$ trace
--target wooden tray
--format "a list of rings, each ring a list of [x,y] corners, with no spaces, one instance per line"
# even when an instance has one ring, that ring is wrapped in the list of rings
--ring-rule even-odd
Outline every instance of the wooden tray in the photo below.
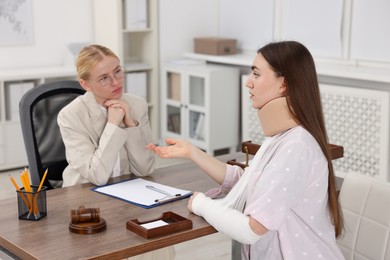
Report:
[[[192,221],[174,213],[169,211],[162,214],[159,218],[151,220],[145,221],[139,221],[138,219],[128,220],[126,224],[127,229],[147,239],[153,238],[166,235],[177,232],[187,230],[192,228]],[[142,226],[141,225],[157,221],[161,220],[169,224],[166,225],[148,229]]]

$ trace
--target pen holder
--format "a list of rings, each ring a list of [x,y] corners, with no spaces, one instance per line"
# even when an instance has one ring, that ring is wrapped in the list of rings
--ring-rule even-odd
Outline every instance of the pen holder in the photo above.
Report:
[[[18,191],[17,190],[18,211],[19,219],[24,220],[31,220],[36,221],[46,216],[47,212],[46,191],[47,187],[43,186],[38,193],[38,186],[31,185],[31,193],[23,188]]]

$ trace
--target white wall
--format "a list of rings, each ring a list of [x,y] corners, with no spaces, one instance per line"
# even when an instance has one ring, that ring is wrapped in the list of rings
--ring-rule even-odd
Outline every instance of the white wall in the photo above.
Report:
[[[274,17],[274,1],[264,0],[220,0],[220,37],[233,38],[237,39],[237,48],[246,51],[254,52],[265,44],[272,40],[274,27],[273,21]]]
[[[193,37],[213,36],[237,37],[241,48],[261,47],[263,40],[268,40],[271,29],[274,37],[283,36],[285,27],[284,20],[295,19],[284,8],[289,5],[289,0],[275,0],[271,1],[247,0],[238,1],[232,0],[152,0],[159,1],[160,39],[160,54],[161,62],[179,57],[184,53],[193,51]],[[0,69],[49,66],[73,65],[73,61],[67,48],[68,43],[79,42],[90,42],[94,40],[92,0],[32,0],[33,16],[34,40],[32,45],[0,46]],[[389,32],[378,26],[379,21],[389,21],[378,6],[382,0],[373,0],[373,10],[369,12],[361,8],[363,1],[359,0],[355,6],[350,0],[334,0],[330,1],[322,0],[321,5],[332,4],[342,6],[343,14],[343,22],[349,21],[348,26],[340,28],[338,33],[344,36],[335,39],[344,41],[341,58],[345,60],[361,59],[386,62],[385,66],[390,63],[389,53],[386,49],[390,40]],[[312,27],[302,26],[302,32],[306,32],[310,37],[311,33],[306,29]],[[301,8],[302,14],[310,14],[311,10],[305,10]],[[307,0],[300,0],[296,2],[304,6]],[[329,23],[324,21],[323,29],[329,28]],[[367,19],[375,22],[362,24]],[[333,21],[334,17],[327,15],[329,21]],[[306,26],[313,23],[307,20]],[[332,36],[337,36],[334,29]],[[369,15],[376,19],[368,19]],[[356,45],[360,42],[365,42],[361,45]],[[307,19],[310,18],[306,15],[302,15]],[[380,51],[383,47],[386,51]]]
[[[389,1],[379,0],[320,0],[316,1],[308,0],[240,0],[211,0],[207,1],[185,0],[162,0],[160,4],[160,49],[162,61],[167,58],[179,56],[184,53],[193,51],[192,39],[197,36],[216,36],[236,38],[238,42],[238,47],[247,52],[255,51],[269,41],[278,40],[298,40],[307,46],[315,58],[334,64],[349,64],[359,66],[369,66],[390,68],[390,53],[388,49],[390,42],[390,30],[384,29],[390,21],[386,11],[390,8]]]
[[[309,47],[313,54],[333,58],[340,58],[343,32],[341,27],[343,14],[343,0],[321,0],[313,5],[310,0],[297,0],[292,4],[290,0],[240,0],[215,0],[211,1],[203,0],[199,1],[189,0],[165,0],[160,2],[160,13],[159,17],[160,23],[160,55],[162,64],[168,59],[179,57],[184,53],[193,52],[193,38],[200,36],[216,36],[237,39],[237,48],[247,52],[254,52],[268,42],[279,39],[299,40]]]
[[[376,0],[365,1],[363,0],[355,0],[353,3],[353,14],[356,14],[352,17],[351,32],[351,57],[356,59],[381,61],[386,62],[390,62],[390,53],[389,49],[390,43],[390,31],[386,28],[390,23],[390,16],[387,14],[390,9],[390,1]]]
[[[193,37],[215,36],[218,35],[219,23],[219,1],[213,0],[164,0],[159,2],[159,17],[160,23],[159,27],[160,43],[160,60],[161,64],[170,59],[179,58],[184,52],[192,52],[193,48]]]
[[[67,48],[67,44],[75,42],[91,42],[93,39],[93,25],[92,0],[32,0],[33,18],[33,31],[34,39],[32,45],[0,46],[0,69],[9,69],[29,67],[41,67],[68,65],[73,65],[72,57]]]
[[[236,38],[238,42],[238,48],[248,52],[249,51],[254,52],[259,48],[269,42],[277,40],[296,40],[306,45],[314,56],[326,58],[335,58],[337,59],[342,57],[342,42],[344,34],[342,25],[343,23],[343,14],[344,0],[296,0],[292,1],[288,0],[244,0],[240,1],[232,0],[220,0],[220,17],[220,26],[221,36],[227,37]]]

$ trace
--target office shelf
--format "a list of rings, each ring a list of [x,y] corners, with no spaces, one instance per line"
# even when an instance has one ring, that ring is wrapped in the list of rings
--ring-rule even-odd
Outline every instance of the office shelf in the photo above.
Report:
[[[146,73],[146,83],[145,98],[149,105],[149,119],[151,124],[153,139],[157,144],[159,137],[159,115],[158,104],[159,100],[158,57],[158,1],[154,0],[145,0],[146,5],[141,8],[146,8],[145,16],[146,21],[138,27],[127,28],[127,21],[130,15],[128,12],[133,12],[133,9],[129,11],[126,5],[135,2],[130,0],[114,0],[110,1],[104,0],[93,0],[94,10],[94,15],[96,18],[94,22],[95,42],[108,47],[118,55],[126,69],[127,73]],[[100,18],[105,16],[105,20]]]
[[[24,93],[30,89],[40,84],[60,80],[76,79],[76,69],[73,67],[43,67],[41,68],[31,68],[12,70],[3,70],[0,74],[0,171],[28,166],[26,153],[22,135],[19,117],[19,102]]]

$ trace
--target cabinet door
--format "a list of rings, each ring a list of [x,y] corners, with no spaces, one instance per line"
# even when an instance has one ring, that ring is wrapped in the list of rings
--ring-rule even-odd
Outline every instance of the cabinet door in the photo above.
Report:
[[[187,138],[200,142],[205,141],[206,137],[204,129],[206,115],[205,110],[206,100],[205,96],[206,92],[206,77],[201,74],[195,74],[182,71],[172,71],[168,70],[166,73],[166,87],[164,90],[165,100],[163,100],[164,108],[162,124],[168,135],[180,135],[181,138]]]
[[[165,78],[165,82],[163,90],[164,92],[162,96],[163,98],[163,110],[162,127],[164,132],[171,134],[178,135],[182,135],[183,125],[183,114],[184,106],[182,100],[182,73],[174,71],[166,71]]]
[[[188,132],[187,134],[189,138],[199,141],[205,141],[206,139],[205,125],[206,121],[206,115],[205,111],[206,107],[206,84],[207,80],[206,76],[199,74],[194,74],[190,73],[187,78],[188,79],[187,100],[186,104],[188,104],[186,113],[188,114],[187,119]]]

